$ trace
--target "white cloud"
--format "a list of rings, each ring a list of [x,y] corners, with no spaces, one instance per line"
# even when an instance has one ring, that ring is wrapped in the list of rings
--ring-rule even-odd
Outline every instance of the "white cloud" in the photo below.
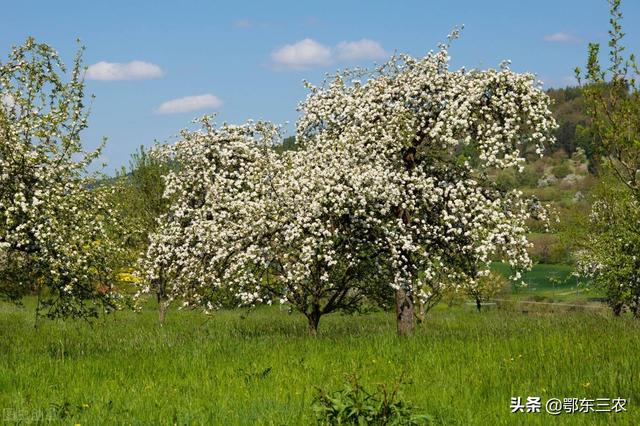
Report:
[[[147,62],[135,60],[127,63],[113,63],[102,61],[88,67],[85,77],[90,80],[101,80],[105,81],[122,80],[138,80],[163,77],[164,71],[157,65]]]
[[[334,48],[329,47],[309,38],[307,38],[296,43],[283,46],[271,53],[271,64],[273,69],[278,70],[303,70],[318,67],[327,66],[339,62],[343,62],[373,59],[382,59],[389,56],[380,43],[369,39],[363,39],[356,41],[344,41],[340,43]]]
[[[577,37],[571,34],[563,32],[559,32],[551,34],[544,36],[544,40],[549,42],[564,43],[579,43],[581,40]]]
[[[317,66],[328,66],[332,61],[332,53],[330,48],[308,38],[293,44],[286,45],[272,52],[271,57],[273,64],[276,69],[292,69],[296,70],[307,69]]]
[[[164,102],[156,109],[156,113],[161,114],[183,113],[208,108],[213,109],[217,109],[221,107],[223,103],[219,98],[212,94],[202,94],[204,95],[189,96],[175,99]]]
[[[234,27],[239,28],[249,28],[253,26],[253,24],[251,20],[247,19],[239,19],[241,20],[236,20],[234,23]]]
[[[338,44],[337,49],[337,59],[348,61],[366,59],[380,59],[388,57],[389,55],[378,42],[368,39],[362,39],[358,41],[347,42],[345,41]]]

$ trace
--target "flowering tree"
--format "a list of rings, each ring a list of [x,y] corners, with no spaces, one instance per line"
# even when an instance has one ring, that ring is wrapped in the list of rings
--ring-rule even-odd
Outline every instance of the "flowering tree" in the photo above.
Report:
[[[98,186],[95,177],[87,172],[87,167],[101,152],[85,153],[81,145],[80,132],[87,127],[87,114],[84,107],[81,52],[76,56],[68,83],[63,81],[65,68],[55,51],[46,44],[39,44],[29,37],[24,45],[13,50],[6,63],[0,63],[0,285],[3,296],[16,300],[28,292],[35,291],[39,294],[37,313],[44,309],[49,316],[94,316],[100,308],[112,308],[115,304],[115,294],[109,291],[113,282],[114,264],[110,261],[119,249],[112,232],[115,228],[105,196],[108,188]]]
[[[309,86],[311,93],[301,107],[303,115],[298,124],[298,142],[312,150],[323,145],[348,145],[350,155],[367,155],[380,165],[389,186],[382,194],[392,194],[391,198],[365,206],[370,215],[375,218],[381,239],[376,243],[383,249],[396,293],[396,308],[399,334],[407,334],[413,327],[413,305],[425,284],[444,272],[451,282],[472,286],[476,278],[488,273],[489,260],[500,254],[515,268],[527,267],[530,262],[526,250],[526,220],[532,214],[520,192],[500,193],[486,176],[489,168],[520,168],[524,160],[521,150],[532,146],[540,154],[555,124],[548,107],[549,99],[536,84],[534,75],[513,73],[504,63],[500,70],[475,71],[449,70],[448,45],[443,44],[438,51],[419,60],[402,54],[372,72],[359,70],[337,74],[321,88]],[[478,159],[473,167],[459,155],[465,149],[474,151]]]
[[[636,80],[640,72],[633,53],[625,58],[621,22],[620,0],[610,0],[611,28],[609,32],[609,68],[603,71],[599,57],[599,44],[590,43],[586,71],[576,70],[576,76],[582,84],[587,116],[590,121],[584,130],[592,139],[594,155],[602,167],[602,187],[593,205],[587,228],[578,253],[578,263],[583,274],[591,278],[595,285],[605,290],[614,314],[619,315],[626,306],[633,312],[635,317],[640,317],[640,259],[637,252],[640,247],[640,229],[638,225],[640,218],[640,88]]]
[[[184,306],[202,306],[209,310],[216,308],[216,300],[220,294],[229,294],[241,304],[270,303],[274,301],[288,304],[303,313],[309,319],[309,332],[315,335],[321,315],[338,310],[355,311],[372,288],[384,288],[383,271],[373,276],[377,254],[374,240],[362,238],[369,219],[366,208],[383,178],[383,171],[373,169],[374,163],[352,156],[339,155],[332,146],[310,151],[292,151],[279,154],[275,151],[278,133],[276,126],[264,122],[215,128],[206,117],[200,131],[182,133],[183,140],[175,145],[162,147],[156,154],[177,165],[166,177],[165,196],[170,203],[169,211],[160,217],[158,231],[152,234],[150,247],[139,265],[144,282],[141,294],[154,290],[159,298],[161,323],[168,303],[179,298]]]
[[[262,286],[268,293],[293,306],[307,316],[310,334],[315,334],[321,316],[338,310],[349,312],[357,311],[366,299],[377,304],[389,290],[388,284],[391,279],[387,265],[380,260],[382,231],[376,226],[380,219],[370,207],[377,204],[381,209],[390,209],[395,198],[384,165],[376,161],[373,152],[356,152],[353,145],[337,143],[285,153],[280,159],[283,172],[278,177],[274,186],[275,201],[280,209],[273,239],[272,261],[274,267],[267,272],[271,278]]]
[[[247,303],[263,300],[257,290],[262,280],[260,272],[269,263],[265,253],[270,244],[266,239],[272,231],[272,180],[277,171],[276,153],[270,148],[278,129],[267,123],[251,123],[241,126],[224,125],[219,130],[205,117],[200,131],[182,131],[182,140],[175,145],[160,146],[154,155],[177,165],[165,175],[165,197],[169,204],[168,211],[159,217],[157,230],[151,234],[149,247],[139,266],[139,274],[143,279],[142,294],[155,290],[160,306],[160,322],[163,322],[166,308],[170,302],[177,298],[182,300],[183,306],[204,306],[208,311],[215,308],[216,293],[225,290]]]
[[[640,318],[640,201],[628,189],[610,177],[604,180],[596,192],[596,199],[593,204],[586,228],[586,232],[576,253],[578,262],[579,272],[584,276],[591,278],[593,285],[603,290],[606,295],[608,303],[616,316],[621,314],[624,309],[629,309],[636,318]]]

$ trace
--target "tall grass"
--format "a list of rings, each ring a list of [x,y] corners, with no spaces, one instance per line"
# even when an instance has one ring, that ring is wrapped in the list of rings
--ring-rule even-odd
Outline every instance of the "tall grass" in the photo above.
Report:
[[[34,331],[32,310],[0,305],[0,411],[0,415],[24,415],[45,409],[55,424],[313,424],[311,405],[316,386],[331,390],[341,387],[345,374],[356,373],[367,387],[393,382],[404,373],[403,397],[440,424],[479,425],[522,424],[640,424],[640,356],[640,326],[631,319],[582,312],[532,315],[496,310],[479,313],[467,308],[435,309],[412,338],[397,339],[392,314],[379,313],[362,316],[329,315],[321,321],[319,338],[308,338],[305,319],[273,307],[252,311],[222,311],[209,318],[195,312],[170,312],[166,326],[159,329],[152,308],[139,314],[124,311],[90,324],[79,322],[44,322]],[[626,413],[563,414],[554,418],[546,414],[510,414],[511,396],[572,397],[623,397],[630,400]]]

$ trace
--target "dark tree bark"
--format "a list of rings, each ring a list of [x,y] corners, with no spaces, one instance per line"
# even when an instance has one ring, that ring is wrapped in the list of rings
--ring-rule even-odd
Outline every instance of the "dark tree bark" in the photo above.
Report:
[[[612,309],[614,316],[620,316],[622,312],[624,304],[620,302],[617,302],[612,304]]]
[[[308,332],[310,336],[315,337],[317,336],[318,327],[321,315],[321,313],[318,308],[318,310],[314,309],[314,310],[307,314],[306,315],[306,316],[308,320]]]
[[[42,289],[40,285],[38,285],[37,290],[37,302],[35,312],[34,325],[34,329],[38,329],[39,325],[40,312],[41,306],[41,291]]]

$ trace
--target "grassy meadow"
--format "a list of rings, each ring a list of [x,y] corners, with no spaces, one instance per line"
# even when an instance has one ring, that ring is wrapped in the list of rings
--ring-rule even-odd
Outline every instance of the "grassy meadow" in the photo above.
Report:
[[[74,321],[43,321],[38,329],[33,328],[33,308],[0,304],[0,405],[6,422],[32,423],[49,424],[260,424],[289,425],[312,424],[316,421],[311,407],[316,387],[332,390],[341,388],[347,374],[357,374],[363,384],[372,390],[380,383],[393,384],[404,372],[403,398],[433,419],[433,424],[462,425],[556,424],[640,424],[640,358],[636,349],[640,346],[640,324],[630,318],[614,318],[605,310],[523,310],[517,305],[499,305],[479,313],[466,304],[450,307],[439,305],[409,339],[396,338],[393,314],[381,312],[357,316],[330,315],[322,319],[318,338],[308,338],[305,318],[276,307],[218,312],[210,318],[191,311],[170,311],[165,327],[158,327],[152,302],[142,313],[120,312],[91,323]],[[573,397],[627,397],[627,413],[551,414],[510,414],[511,396],[539,396],[543,399]]]
[[[602,298],[602,294],[598,289],[590,288],[584,280],[573,276],[573,266],[565,264],[537,264],[529,271],[523,273],[522,280],[525,286],[516,286],[508,292],[511,294],[496,296],[496,298],[505,297],[522,302],[526,300],[542,302],[560,302],[581,305],[586,302]],[[506,277],[511,274],[507,264],[495,263],[492,268]],[[604,308],[601,304],[597,308]],[[595,305],[590,305],[595,308]]]

